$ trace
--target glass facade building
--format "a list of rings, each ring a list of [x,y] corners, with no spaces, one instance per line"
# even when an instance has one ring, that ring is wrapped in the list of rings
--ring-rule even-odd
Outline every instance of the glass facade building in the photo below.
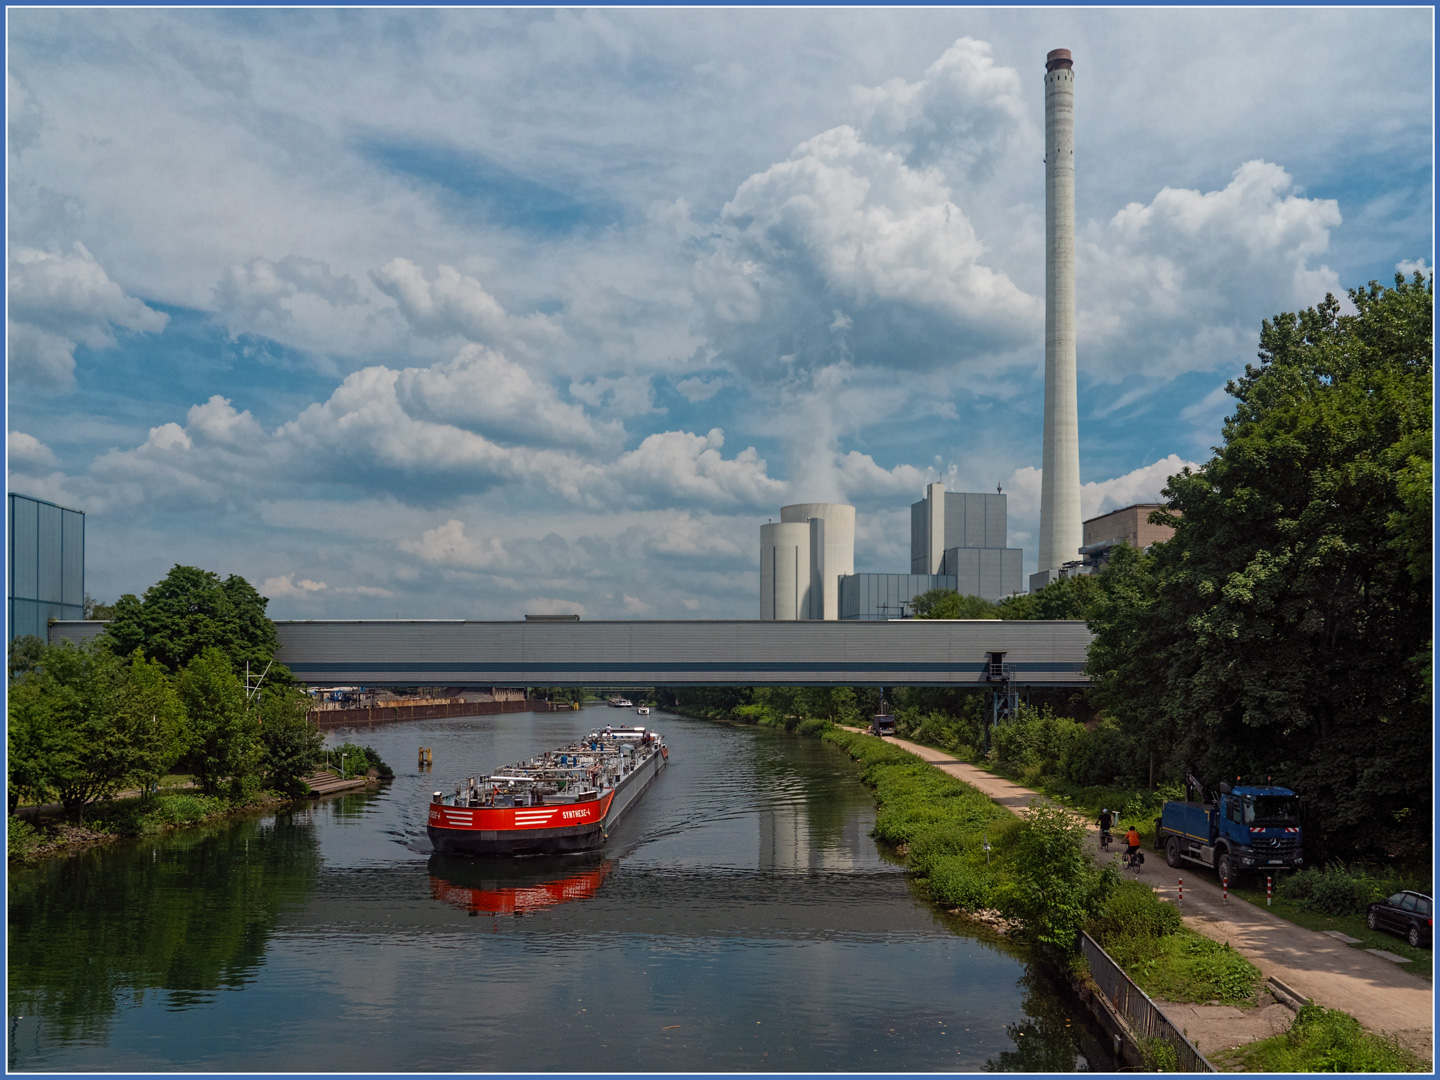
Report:
[[[46,639],[50,619],[79,620],[84,618],[84,563],[85,521],[83,512],[10,492],[7,505],[8,573],[8,641],[27,634]]]
[[[840,619],[880,621],[910,616],[909,602],[917,595],[936,588],[955,590],[957,586],[957,577],[945,575],[867,573],[840,576],[839,583]]]

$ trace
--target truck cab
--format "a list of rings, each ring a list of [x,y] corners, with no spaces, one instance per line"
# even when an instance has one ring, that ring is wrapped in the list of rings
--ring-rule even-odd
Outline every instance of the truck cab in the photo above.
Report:
[[[1190,784],[1202,797],[1197,800],[1166,802],[1157,823],[1156,839],[1171,867],[1178,867],[1184,860],[1214,868],[1223,880],[1235,880],[1240,873],[1263,870],[1294,869],[1303,865],[1302,830],[1299,796],[1285,787],[1221,784],[1216,792],[1208,793],[1191,777]]]
[[[895,732],[895,718],[893,714],[882,713],[872,716],[869,733],[876,736],[893,736]]]

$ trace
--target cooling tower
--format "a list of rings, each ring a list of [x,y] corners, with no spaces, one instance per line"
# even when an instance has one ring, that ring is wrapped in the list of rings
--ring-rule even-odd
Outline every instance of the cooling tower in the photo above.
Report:
[[[811,549],[810,562],[811,583],[809,614],[801,617],[816,620],[835,620],[839,618],[839,577],[854,574],[855,509],[852,505],[823,503],[802,503],[781,507],[782,523],[809,524]]]
[[[789,621],[809,619],[811,602],[811,529],[808,522],[796,523],[769,523],[761,526],[760,545],[760,619]]]

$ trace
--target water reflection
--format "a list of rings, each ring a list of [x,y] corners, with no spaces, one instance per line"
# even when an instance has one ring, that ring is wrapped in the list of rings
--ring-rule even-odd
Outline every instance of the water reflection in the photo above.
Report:
[[[165,1008],[177,1011],[212,1001],[216,990],[238,988],[252,982],[282,912],[304,907],[312,892],[321,860],[314,829],[307,820],[286,814],[261,820],[234,822],[103,848],[12,871],[9,877],[8,1004],[10,1015],[47,1026],[46,1041],[94,1040],[105,1032],[119,1007],[139,1005],[156,992]]]
[[[434,855],[429,860],[430,885],[433,898],[477,915],[527,915],[571,901],[593,898],[614,867],[613,861],[600,856],[536,860],[476,860]]]
[[[1093,1063],[1100,1069],[1108,1068],[1112,1058],[1103,1040],[1104,1036],[1078,1002],[1059,985],[1059,977],[1032,963],[1018,982],[1025,992],[1023,1020],[1005,1025],[1006,1033],[1015,1045],[1015,1049],[1003,1051],[985,1063],[985,1071],[1002,1072],[1045,1073],[1090,1071]]]

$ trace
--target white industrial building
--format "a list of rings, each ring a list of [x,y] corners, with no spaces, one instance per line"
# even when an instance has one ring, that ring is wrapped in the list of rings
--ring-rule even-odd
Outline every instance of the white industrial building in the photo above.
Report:
[[[805,502],[781,508],[781,521],[761,525],[760,576],[760,619],[765,620],[881,620],[906,616],[913,597],[936,587],[993,600],[1021,591],[1023,550],[1007,548],[1007,497],[1002,493],[946,492],[942,483],[929,484],[924,498],[911,507],[911,573],[854,573],[855,510],[851,505]]]
[[[802,503],[781,507],[781,522],[761,525],[761,579],[760,620],[835,620],[839,618],[839,578],[854,574],[855,508],[846,504]]]

